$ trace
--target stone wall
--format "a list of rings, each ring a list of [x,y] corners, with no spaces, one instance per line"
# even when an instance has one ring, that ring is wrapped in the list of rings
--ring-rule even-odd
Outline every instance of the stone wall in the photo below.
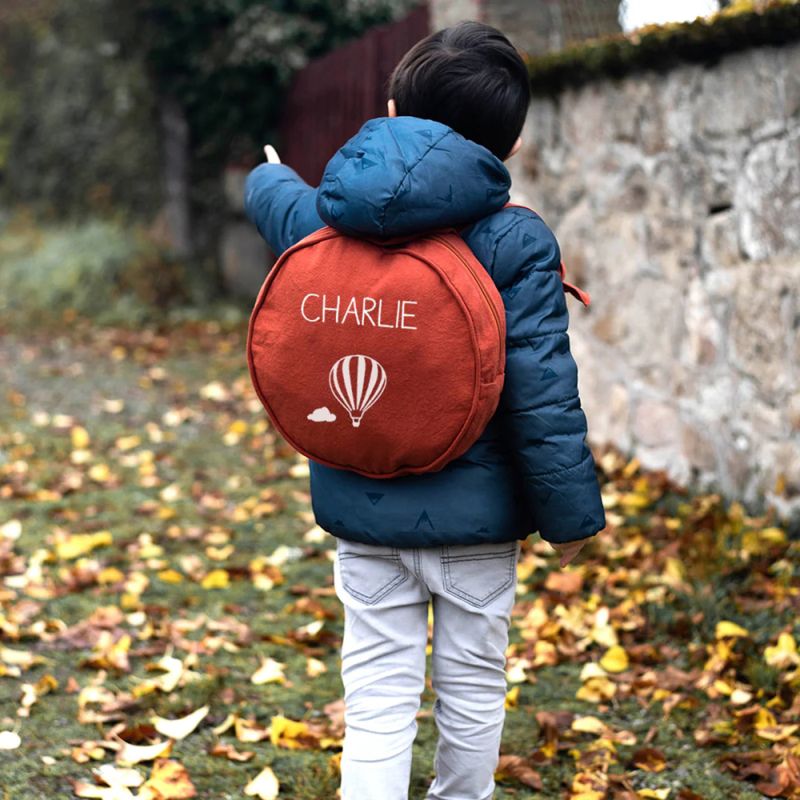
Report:
[[[777,48],[763,48],[730,55],[713,67],[681,66],[666,74],[645,73],[618,81],[601,81],[550,99],[534,99],[524,133],[525,148],[507,163],[514,180],[512,200],[535,207],[558,235],[569,277],[592,294],[590,310],[570,300],[571,343],[580,371],[580,386],[592,443],[611,442],[637,456],[647,467],[664,468],[679,481],[719,490],[754,507],[775,506],[782,515],[800,513],[800,67],[800,44]]]

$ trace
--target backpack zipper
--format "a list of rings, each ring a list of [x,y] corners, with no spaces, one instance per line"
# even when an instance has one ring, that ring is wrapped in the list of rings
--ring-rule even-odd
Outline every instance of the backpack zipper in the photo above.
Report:
[[[439,242],[450,250],[465,265],[477,284],[489,307],[493,317],[499,334],[502,336],[502,329],[496,308],[484,286],[472,267],[462,254],[445,239],[438,235],[434,235],[430,237]]]

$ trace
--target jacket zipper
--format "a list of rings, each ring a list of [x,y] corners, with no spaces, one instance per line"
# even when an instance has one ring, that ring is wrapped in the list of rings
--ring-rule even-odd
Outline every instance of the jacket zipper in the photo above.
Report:
[[[499,334],[503,335],[501,325],[495,306],[482,283],[469,263],[458,251],[443,238],[434,234],[431,238],[438,241],[456,255],[459,260],[465,265],[477,284],[489,307],[495,322]]]

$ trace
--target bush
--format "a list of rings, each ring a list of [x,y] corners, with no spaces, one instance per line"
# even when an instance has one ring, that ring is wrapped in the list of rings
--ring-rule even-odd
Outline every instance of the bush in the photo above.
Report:
[[[131,322],[142,321],[188,299],[189,286],[184,266],[154,244],[142,229],[125,227],[118,223],[98,220],[40,228],[19,219],[7,224],[0,237],[0,316],[18,320],[55,321],[69,311],[92,317],[102,322]]]
[[[597,40],[556,53],[534,58],[529,61],[532,91],[536,95],[553,95],[568,87],[579,86],[593,80],[622,77],[630,73],[647,69],[665,70],[684,62],[711,63],[728,53],[762,45],[777,45],[800,40],[800,3],[795,0],[771,0],[757,4],[749,0],[740,0],[732,6],[709,19],[697,19],[691,22],[646,27],[629,35],[617,35]]]

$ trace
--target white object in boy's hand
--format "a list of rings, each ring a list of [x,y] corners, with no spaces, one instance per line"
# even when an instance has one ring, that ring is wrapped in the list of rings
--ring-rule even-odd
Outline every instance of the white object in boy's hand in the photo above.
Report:
[[[271,145],[268,144],[264,146],[264,152],[268,163],[278,164],[282,163],[275,148]]]

